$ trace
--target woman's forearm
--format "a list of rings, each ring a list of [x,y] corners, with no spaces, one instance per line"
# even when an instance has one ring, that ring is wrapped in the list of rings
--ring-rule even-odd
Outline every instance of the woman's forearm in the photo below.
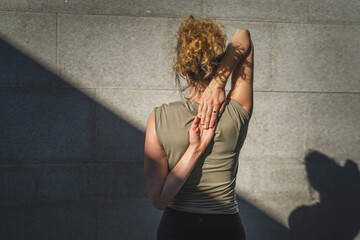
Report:
[[[198,159],[203,152],[198,150],[190,145],[189,145],[187,149],[183,155],[173,169],[171,170],[166,178],[158,200],[157,206],[161,209],[165,209],[168,204],[171,200],[181,188],[187,179],[195,165]]]
[[[231,73],[238,62],[243,60],[245,56],[249,49],[250,44],[249,39],[249,34],[248,30],[244,29],[237,29],[233,37],[226,48],[226,52],[217,70],[211,83],[213,85],[215,84],[224,88]]]

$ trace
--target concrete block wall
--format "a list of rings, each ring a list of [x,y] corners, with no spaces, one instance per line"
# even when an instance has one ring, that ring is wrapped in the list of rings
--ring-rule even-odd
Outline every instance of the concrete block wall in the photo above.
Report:
[[[229,40],[238,27],[249,28],[255,47],[254,98],[254,111],[246,140],[240,155],[236,189],[240,212],[249,240],[268,239],[359,239],[360,221],[360,134],[360,87],[359,2],[299,0],[291,1],[243,1],[229,0],[220,2],[211,0],[193,1],[158,0],[142,1],[88,1],[0,0],[0,239],[155,239],[156,231],[162,212],[154,208],[148,199],[143,170],[143,150],[144,132],[148,115],[155,106],[178,99],[171,67],[176,32],[182,16],[193,15],[210,17],[222,24]]]

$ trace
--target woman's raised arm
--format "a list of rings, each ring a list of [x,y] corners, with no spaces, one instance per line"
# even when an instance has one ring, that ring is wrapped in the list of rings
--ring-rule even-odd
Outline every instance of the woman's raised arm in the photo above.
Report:
[[[248,52],[250,44],[249,38],[249,31],[245,29],[240,28],[236,30],[234,35],[230,41],[226,49],[225,54],[214,76],[209,85],[205,90],[201,97],[199,106],[198,110],[198,114],[201,115],[201,124],[205,124],[205,128],[213,127],[217,116],[221,114],[224,109],[225,103],[225,86],[228,79],[236,64],[244,58]],[[213,114],[214,109],[220,113],[216,114]]]
[[[253,106],[253,81],[254,59],[254,48],[251,38],[250,41],[250,50],[247,56],[241,61],[237,64],[232,75],[231,83],[232,87],[228,95],[228,98],[232,99],[242,105],[244,109],[248,112],[249,116],[251,117]]]

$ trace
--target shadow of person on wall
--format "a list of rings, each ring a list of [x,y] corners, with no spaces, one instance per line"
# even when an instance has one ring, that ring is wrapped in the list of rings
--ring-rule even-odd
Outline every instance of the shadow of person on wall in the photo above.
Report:
[[[348,159],[343,167],[324,154],[318,151],[309,151],[305,158],[306,170],[308,175],[308,179],[313,189],[319,192],[320,196],[320,202],[309,206],[301,206],[295,209],[289,216],[288,220],[291,233],[291,239],[312,240],[353,240],[360,229],[360,174],[357,164],[353,161]]]

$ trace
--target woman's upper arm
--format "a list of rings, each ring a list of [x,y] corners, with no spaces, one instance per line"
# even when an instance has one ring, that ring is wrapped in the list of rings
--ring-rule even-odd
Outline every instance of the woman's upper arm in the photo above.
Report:
[[[238,52],[242,55],[244,55],[246,53],[250,46],[250,34],[248,30],[244,28],[238,28],[235,32],[234,36],[232,38],[229,43],[230,46],[233,47],[237,48],[237,52]]]
[[[232,74],[231,85],[232,86],[228,96],[230,98],[242,105],[245,110],[249,113],[250,117],[252,113],[253,101],[253,80],[254,58],[254,47],[252,42],[250,38],[250,50],[248,54],[242,61],[238,62],[234,69]]]
[[[145,147],[144,166],[146,183],[149,195],[152,202],[154,206],[158,208],[159,204],[159,198],[161,195],[162,188],[164,184],[166,178],[168,174],[168,166],[166,154],[164,150],[161,146],[158,140],[156,133],[154,117],[154,112],[152,112],[148,119],[145,138]]]

